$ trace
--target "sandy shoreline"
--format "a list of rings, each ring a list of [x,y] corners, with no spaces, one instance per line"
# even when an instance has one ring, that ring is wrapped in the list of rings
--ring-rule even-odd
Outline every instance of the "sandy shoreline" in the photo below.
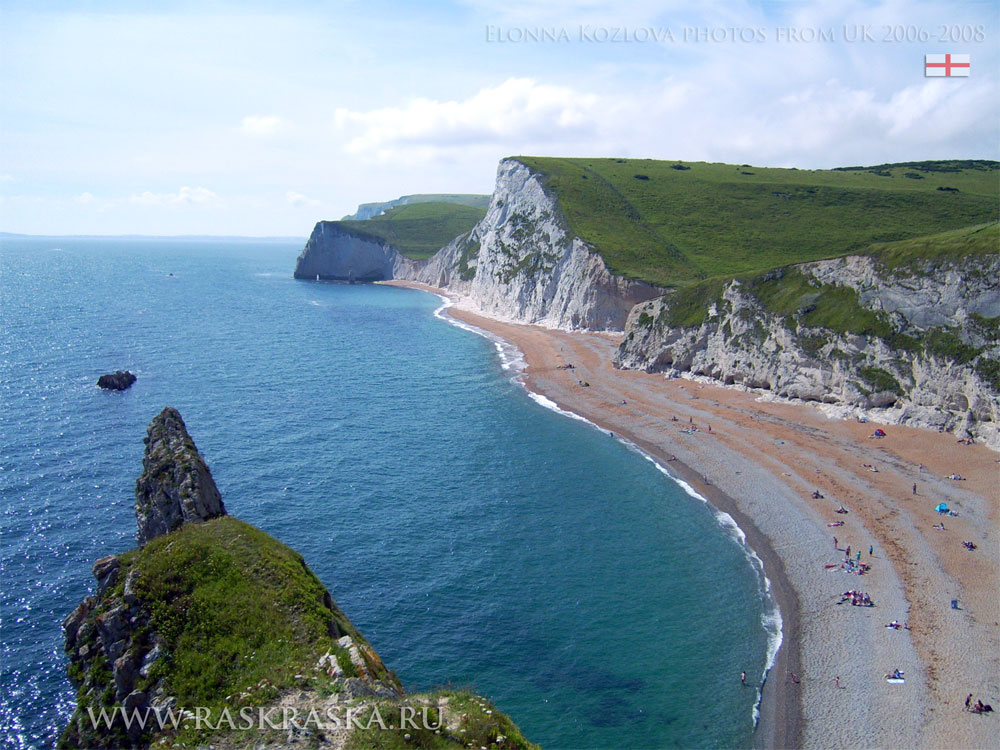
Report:
[[[470,312],[459,299],[447,314],[513,343],[525,355],[525,386],[560,405],[635,443],[735,519],[762,560],[783,618],[783,644],[766,684],[755,744],[762,747],[925,747],[978,748],[993,745],[996,718],[962,711],[966,694],[1000,705],[1000,549],[997,544],[999,456],[984,447],[959,445],[953,436],[897,426],[885,427],[887,438],[870,439],[875,425],[829,419],[811,406],[759,400],[755,393],[611,367],[618,336],[562,331],[499,321]],[[841,562],[849,545],[872,569],[860,578],[827,566]],[[868,592],[877,604],[872,608],[836,604],[849,588]],[[882,675],[896,668],[906,671],[905,685],[887,684]],[[945,501],[959,516],[940,518],[933,508]],[[888,630],[884,625],[894,619],[912,626],[906,630]],[[965,539],[979,545],[974,553],[961,547]],[[393,282],[442,294],[441,290],[403,282]],[[961,482],[943,478],[953,472],[967,478]],[[692,434],[680,433],[692,423],[700,429]],[[842,516],[833,512],[842,504],[851,512]],[[573,370],[556,369],[572,362]],[[932,528],[943,520],[946,530]]]

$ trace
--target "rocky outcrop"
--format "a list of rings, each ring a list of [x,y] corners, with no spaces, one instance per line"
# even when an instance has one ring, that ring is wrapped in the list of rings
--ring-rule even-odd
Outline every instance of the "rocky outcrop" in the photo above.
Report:
[[[629,317],[626,335],[614,362],[618,367],[677,375],[688,373],[764,390],[779,396],[821,403],[834,416],[864,415],[884,423],[902,423],[970,436],[1000,449],[1000,403],[996,363],[1000,356],[997,321],[1000,311],[1000,255],[932,261],[889,269],[872,256],[850,256],[780,269],[754,280],[734,280],[724,283],[717,294],[665,296],[636,306]],[[795,284],[806,290],[797,309],[782,315],[774,310],[774,292]],[[815,317],[817,304],[834,310],[838,324],[820,325]]]
[[[456,238],[431,258],[420,262],[408,259],[386,242],[327,221],[318,223],[296,265],[295,278],[350,281],[402,279],[422,282],[459,294],[485,314],[514,321],[567,329],[622,330],[631,307],[665,291],[645,282],[626,279],[610,272],[599,252],[570,231],[555,197],[546,188],[542,177],[517,159],[505,159],[499,165],[495,189],[486,216],[468,233]]]
[[[135,383],[137,379],[135,375],[129,371],[119,371],[114,373],[102,375],[98,379],[97,384],[101,389],[110,390],[123,391],[128,389]]]
[[[252,748],[308,747],[340,750],[372,724],[372,712],[382,712],[372,734],[355,746],[436,747],[496,746],[531,749],[511,720],[474,695],[449,691],[411,696],[339,608],[299,554],[254,527],[225,514],[221,499],[177,411],[167,408],[149,426],[143,474],[136,486],[136,510],[142,548],[98,559],[92,568],[97,588],[63,621],[69,676],[77,691],[77,708],[59,740],[59,748],[146,748],[150,746]]]
[[[226,511],[220,494],[208,467],[199,453],[179,413],[168,406],[150,424],[144,441],[146,445],[142,474],[137,481],[135,490],[136,502],[137,538],[140,545],[160,535],[173,531],[185,523],[203,521],[225,515]]]
[[[116,586],[122,568],[119,556],[108,556],[97,561],[92,568],[97,582],[97,594],[88,597],[64,620],[65,648],[70,660],[68,671],[71,679],[89,704],[99,703],[101,697],[111,704],[118,704],[128,711],[152,712],[163,711],[174,706],[176,701],[165,694],[162,680],[152,679],[151,670],[164,655],[163,640],[150,626],[152,617],[150,608],[135,594],[136,571],[130,571],[122,586]],[[66,747],[117,747],[142,745],[143,729],[137,725],[116,727],[114,732],[103,734],[80,715],[67,728],[59,745]]]

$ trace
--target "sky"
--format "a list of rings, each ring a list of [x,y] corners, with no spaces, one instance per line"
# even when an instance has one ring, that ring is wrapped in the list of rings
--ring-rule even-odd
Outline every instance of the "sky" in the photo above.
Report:
[[[681,2],[673,0],[328,0],[324,2],[0,1],[0,231],[35,234],[94,234],[307,236],[316,221],[350,214],[358,204],[420,192],[491,192],[499,159],[512,155],[648,158],[816,168],[944,158],[998,158],[1000,147],[1000,5],[994,2],[927,2],[891,0]],[[924,54],[970,54],[969,77],[924,77]]]

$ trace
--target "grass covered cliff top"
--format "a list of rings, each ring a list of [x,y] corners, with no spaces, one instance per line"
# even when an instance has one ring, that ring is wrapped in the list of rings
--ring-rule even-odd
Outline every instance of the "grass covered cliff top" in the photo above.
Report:
[[[456,237],[469,231],[485,216],[486,207],[481,205],[467,205],[449,202],[417,202],[391,208],[383,214],[364,221],[351,220],[330,223],[347,229],[356,234],[374,238],[392,245],[402,254],[413,259],[423,259],[431,256]]]
[[[453,203],[485,208],[489,205],[491,196],[483,194],[412,194],[399,197],[395,200],[360,204],[357,211],[353,214],[342,217],[342,221],[368,219],[394,207],[408,204],[432,202],[445,203]]]
[[[670,287],[685,287],[707,278],[744,273],[856,252],[874,243],[894,242],[997,220],[1000,195],[1000,163],[993,161],[930,161],[825,170],[804,170],[712,163],[625,159],[515,157],[542,175],[545,184],[555,195],[573,233],[595,246],[614,273]]]

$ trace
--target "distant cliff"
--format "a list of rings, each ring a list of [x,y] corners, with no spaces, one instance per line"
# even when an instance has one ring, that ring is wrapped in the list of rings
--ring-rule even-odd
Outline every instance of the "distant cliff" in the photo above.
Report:
[[[558,199],[545,187],[543,177],[517,159],[505,159],[499,165],[495,189],[485,217],[470,230],[454,239],[428,260],[411,260],[392,244],[366,233],[362,227],[346,229],[320,221],[299,258],[295,271],[296,278],[359,281],[401,279],[421,281],[465,296],[484,313],[521,322],[571,329],[622,330],[631,306],[665,291],[655,286],[613,274],[594,248],[572,233],[560,211]]]
[[[976,438],[1000,449],[1000,257],[996,224],[929,238],[891,244],[865,254],[780,268],[760,274],[713,280],[636,306],[629,317],[626,335],[615,360],[619,367],[674,374],[690,373],[770,391],[780,396],[824,403],[843,415],[867,411],[880,420],[949,431]]]
[[[226,514],[220,495],[179,414],[169,407],[153,420],[148,431],[144,470],[135,488],[139,549],[102,558],[94,564],[97,587],[63,622],[71,682],[78,688],[76,709],[58,745],[76,748],[173,747],[282,748],[299,743],[312,748],[370,747],[439,747],[494,746],[530,748],[515,725],[481,698],[459,690],[409,695],[339,608],[299,554],[259,530]]]
[[[364,221],[375,217],[395,207],[417,203],[436,202],[443,202],[480,207],[485,207],[489,201],[489,196],[477,194],[414,194],[404,196],[388,201],[359,204],[356,213],[342,217],[341,221]]]

